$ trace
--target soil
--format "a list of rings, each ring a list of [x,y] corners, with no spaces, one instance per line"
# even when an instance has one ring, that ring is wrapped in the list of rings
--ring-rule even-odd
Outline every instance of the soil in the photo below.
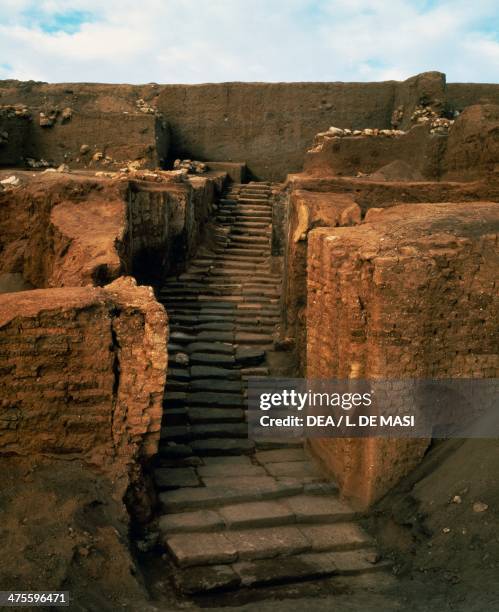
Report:
[[[147,610],[146,596],[128,547],[128,518],[125,507],[112,499],[113,484],[104,477],[98,477],[79,461],[61,461],[38,458],[35,464],[31,458],[2,457],[2,484],[0,500],[2,554],[0,558],[0,590],[19,589],[28,591],[51,590],[69,590],[73,599],[71,610],[84,611]]]
[[[499,609],[499,583],[497,579],[499,568],[499,441],[495,439],[469,439],[465,440],[448,440],[434,444],[421,464],[377,505],[366,525],[377,537],[378,543],[395,562],[394,569],[399,579],[396,591],[406,593],[412,602],[410,612],[442,609],[463,612],[491,612]]]

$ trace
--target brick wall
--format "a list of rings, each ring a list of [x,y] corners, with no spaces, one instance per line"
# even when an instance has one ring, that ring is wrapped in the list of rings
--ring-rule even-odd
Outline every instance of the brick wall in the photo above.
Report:
[[[157,448],[161,424],[163,388],[165,383],[167,330],[165,309],[155,301],[151,288],[137,287],[132,278],[121,278],[104,289],[89,287],[42,290],[0,295],[0,454],[13,453],[34,456],[40,453],[68,458],[77,457],[91,464],[114,473],[123,472],[139,458],[151,456]]]
[[[360,208],[349,195],[330,193],[319,193],[301,190],[291,190],[287,195],[287,233],[285,241],[284,272],[282,299],[281,303],[286,335],[295,339],[298,364],[300,371],[305,367],[306,343],[307,261],[308,234],[313,228],[324,227],[346,226],[360,223]]]
[[[375,214],[373,222],[349,228],[315,229],[309,235],[308,265],[307,356],[307,375],[311,378],[414,378],[497,377],[499,373],[499,341],[497,333],[497,314],[499,303],[497,288],[499,211],[497,204],[477,202],[473,204],[418,204],[397,206]],[[316,439],[308,441],[312,450],[339,480],[343,493],[364,507],[374,502],[417,464],[428,445],[429,440],[331,439]]]

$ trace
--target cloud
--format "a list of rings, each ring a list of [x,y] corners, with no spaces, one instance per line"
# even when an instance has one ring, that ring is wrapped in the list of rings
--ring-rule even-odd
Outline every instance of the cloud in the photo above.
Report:
[[[152,82],[181,83],[231,81],[316,81],[401,79],[425,70],[437,69],[446,72],[449,81],[497,81],[499,56],[496,1],[432,0],[314,0],[214,0],[199,2],[188,0],[105,0],[0,0],[0,77],[54,81]]]

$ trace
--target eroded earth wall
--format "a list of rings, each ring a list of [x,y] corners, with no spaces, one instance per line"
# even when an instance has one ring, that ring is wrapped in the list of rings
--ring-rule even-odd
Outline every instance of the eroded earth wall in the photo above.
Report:
[[[366,222],[358,226],[311,230],[308,242],[307,376],[311,378],[360,378],[369,379],[498,377],[499,373],[499,346],[496,327],[498,310],[497,273],[499,266],[498,235],[499,211],[497,203],[478,202],[466,204],[447,203],[401,205],[367,215]],[[418,463],[429,444],[429,440],[368,438],[364,439],[309,439],[309,447],[338,480],[343,493],[364,508],[377,500]]]
[[[180,263],[193,251],[210,212],[215,195],[222,189],[224,173],[213,173],[209,176],[176,182],[155,182],[162,176],[152,173],[148,174],[100,176],[74,173],[41,173],[15,172],[20,185],[0,193],[0,274],[20,273],[26,281],[36,288],[91,285],[105,285],[124,273],[131,273],[141,280],[156,279],[174,265]],[[10,171],[0,175],[10,176]]]
[[[393,112],[401,107],[401,125],[405,125],[417,104],[431,98],[438,98],[442,108],[455,105],[460,109],[477,102],[499,103],[499,85],[454,84],[446,86],[443,73],[430,72],[402,82],[390,81],[374,83],[230,83],[195,85],[166,85],[150,84],[138,86],[124,85],[70,84],[49,85],[45,83],[6,81],[0,82],[0,105],[25,103],[33,112],[34,122],[39,122],[40,111],[47,117],[57,109],[61,114],[67,107],[73,111],[72,119],[65,125],[56,124],[52,127],[36,126],[38,156],[45,152],[55,156],[53,142],[62,140],[65,129],[75,122],[70,148],[65,146],[64,152],[73,160],[80,158],[79,147],[85,143],[95,152],[93,137],[99,138],[98,130],[84,123],[83,118],[114,112],[116,121],[120,115],[124,117],[123,132],[135,139],[136,129],[126,131],[127,115],[141,113],[153,116],[158,111],[169,126],[169,158],[182,157],[213,161],[247,162],[250,173],[261,179],[282,180],[288,172],[301,170],[304,153],[316,134],[332,125],[351,128],[390,128]],[[78,122],[87,128],[77,133]],[[154,146],[154,141],[148,140],[145,146]]]

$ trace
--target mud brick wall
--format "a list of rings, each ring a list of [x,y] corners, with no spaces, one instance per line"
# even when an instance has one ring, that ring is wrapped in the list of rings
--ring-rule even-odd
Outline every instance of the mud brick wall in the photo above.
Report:
[[[312,175],[356,176],[358,173],[371,174],[389,163],[400,160],[410,165],[412,169],[419,171],[423,177],[429,180],[434,180],[440,176],[440,159],[445,149],[447,137],[440,135],[430,135],[428,127],[421,125],[414,127],[404,135],[394,137],[376,136],[365,136],[334,138],[328,139],[319,147],[315,147],[306,153],[304,164],[304,171]]]
[[[0,104],[24,103],[34,110],[71,107],[78,113],[137,113],[137,100],[141,98],[159,110],[171,128],[170,161],[178,156],[213,161],[247,162],[249,171],[260,179],[283,180],[287,173],[301,170],[305,151],[311,144],[315,135],[332,125],[356,129],[368,127],[389,128],[393,110],[403,103],[405,122],[416,104],[427,95],[440,96],[450,92],[450,103],[466,106],[477,102],[486,96],[489,102],[499,103],[499,85],[453,84],[446,86],[442,73],[426,73],[403,82],[389,81],[376,83],[228,83],[197,85],[144,85],[56,84],[10,81],[0,81]],[[63,131],[56,128],[53,134],[62,136]]]
[[[499,373],[499,338],[497,324],[499,297],[497,289],[499,209],[495,203],[477,203],[462,205],[453,203],[401,205],[373,214],[373,221],[349,228],[317,229],[310,232],[308,256],[307,375],[312,378],[410,378],[497,377]],[[365,508],[377,500],[417,464],[428,445],[428,440],[336,439],[316,439],[308,441],[311,449],[339,480],[343,494]]]
[[[448,83],[446,86],[446,97],[448,106],[461,112],[468,106],[479,104],[499,104],[499,84],[473,83]]]
[[[157,280],[157,274],[163,267],[163,273],[193,252],[199,236],[211,210],[215,195],[221,190],[225,173],[214,173],[205,178],[193,178],[183,183],[157,183],[145,181],[121,180],[72,174],[47,173],[43,175],[17,172],[23,187],[16,190],[0,193],[0,207],[4,214],[0,215],[0,273],[22,273],[25,280],[36,288],[91,285],[105,285],[124,273],[132,273],[143,281]]]
[[[90,113],[74,111],[70,120],[63,123],[59,118],[52,127],[40,127],[35,112],[31,123],[29,138],[25,148],[25,157],[42,158],[56,166],[65,162],[74,167],[93,167],[99,169],[103,163],[92,161],[92,157],[96,152],[100,152],[112,160],[106,167],[121,167],[126,161],[143,160],[143,166],[151,168],[160,166],[168,156],[169,134],[167,123],[153,115],[138,113]],[[83,156],[79,150],[83,144],[91,148]]]
[[[467,107],[458,118],[449,134],[448,143],[442,165],[444,177],[448,180],[457,180],[483,178],[491,182],[497,183],[499,178],[499,105],[487,104]]]
[[[349,226],[360,222],[360,209],[350,196],[346,195],[330,193],[317,193],[301,190],[290,190],[287,194],[287,231],[284,261],[284,274],[281,306],[283,319],[285,326],[285,336],[295,338],[295,351],[300,371],[305,367],[306,349],[307,264],[308,234],[313,228],[322,227]]]
[[[222,191],[225,173],[214,173],[209,177],[191,177],[188,182],[165,185],[132,181],[129,188],[127,220],[128,226],[126,256],[129,268],[137,278],[145,282],[158,282],[158,274],[165,274],[176,266],[182,266],[195,250],[205,223],[210,215],[215,198]]]
[[[163,307],[156,302],[150,288],[136,286],[134,279],[123,277],[105,289],[88,287],[41,290],[0,295],[0,454],[55,455],[64,458],[78,457],[105,470],[124,471],[140,457],[149,457],[156,451],[161,426],[163,390],[166,368],[167,319]]]
[[[363,215],[371,208],[385,208],[405,203],[449,202],[499,201],[499,186],[497,182],[484,180],[462,183],[438,181],[432,182],[388,181],[378,181],[349,177],[316,177],[303,173],[289,175],[286,186],[290,189],[324,193],[336,193],[348,195],[360,206]]]

